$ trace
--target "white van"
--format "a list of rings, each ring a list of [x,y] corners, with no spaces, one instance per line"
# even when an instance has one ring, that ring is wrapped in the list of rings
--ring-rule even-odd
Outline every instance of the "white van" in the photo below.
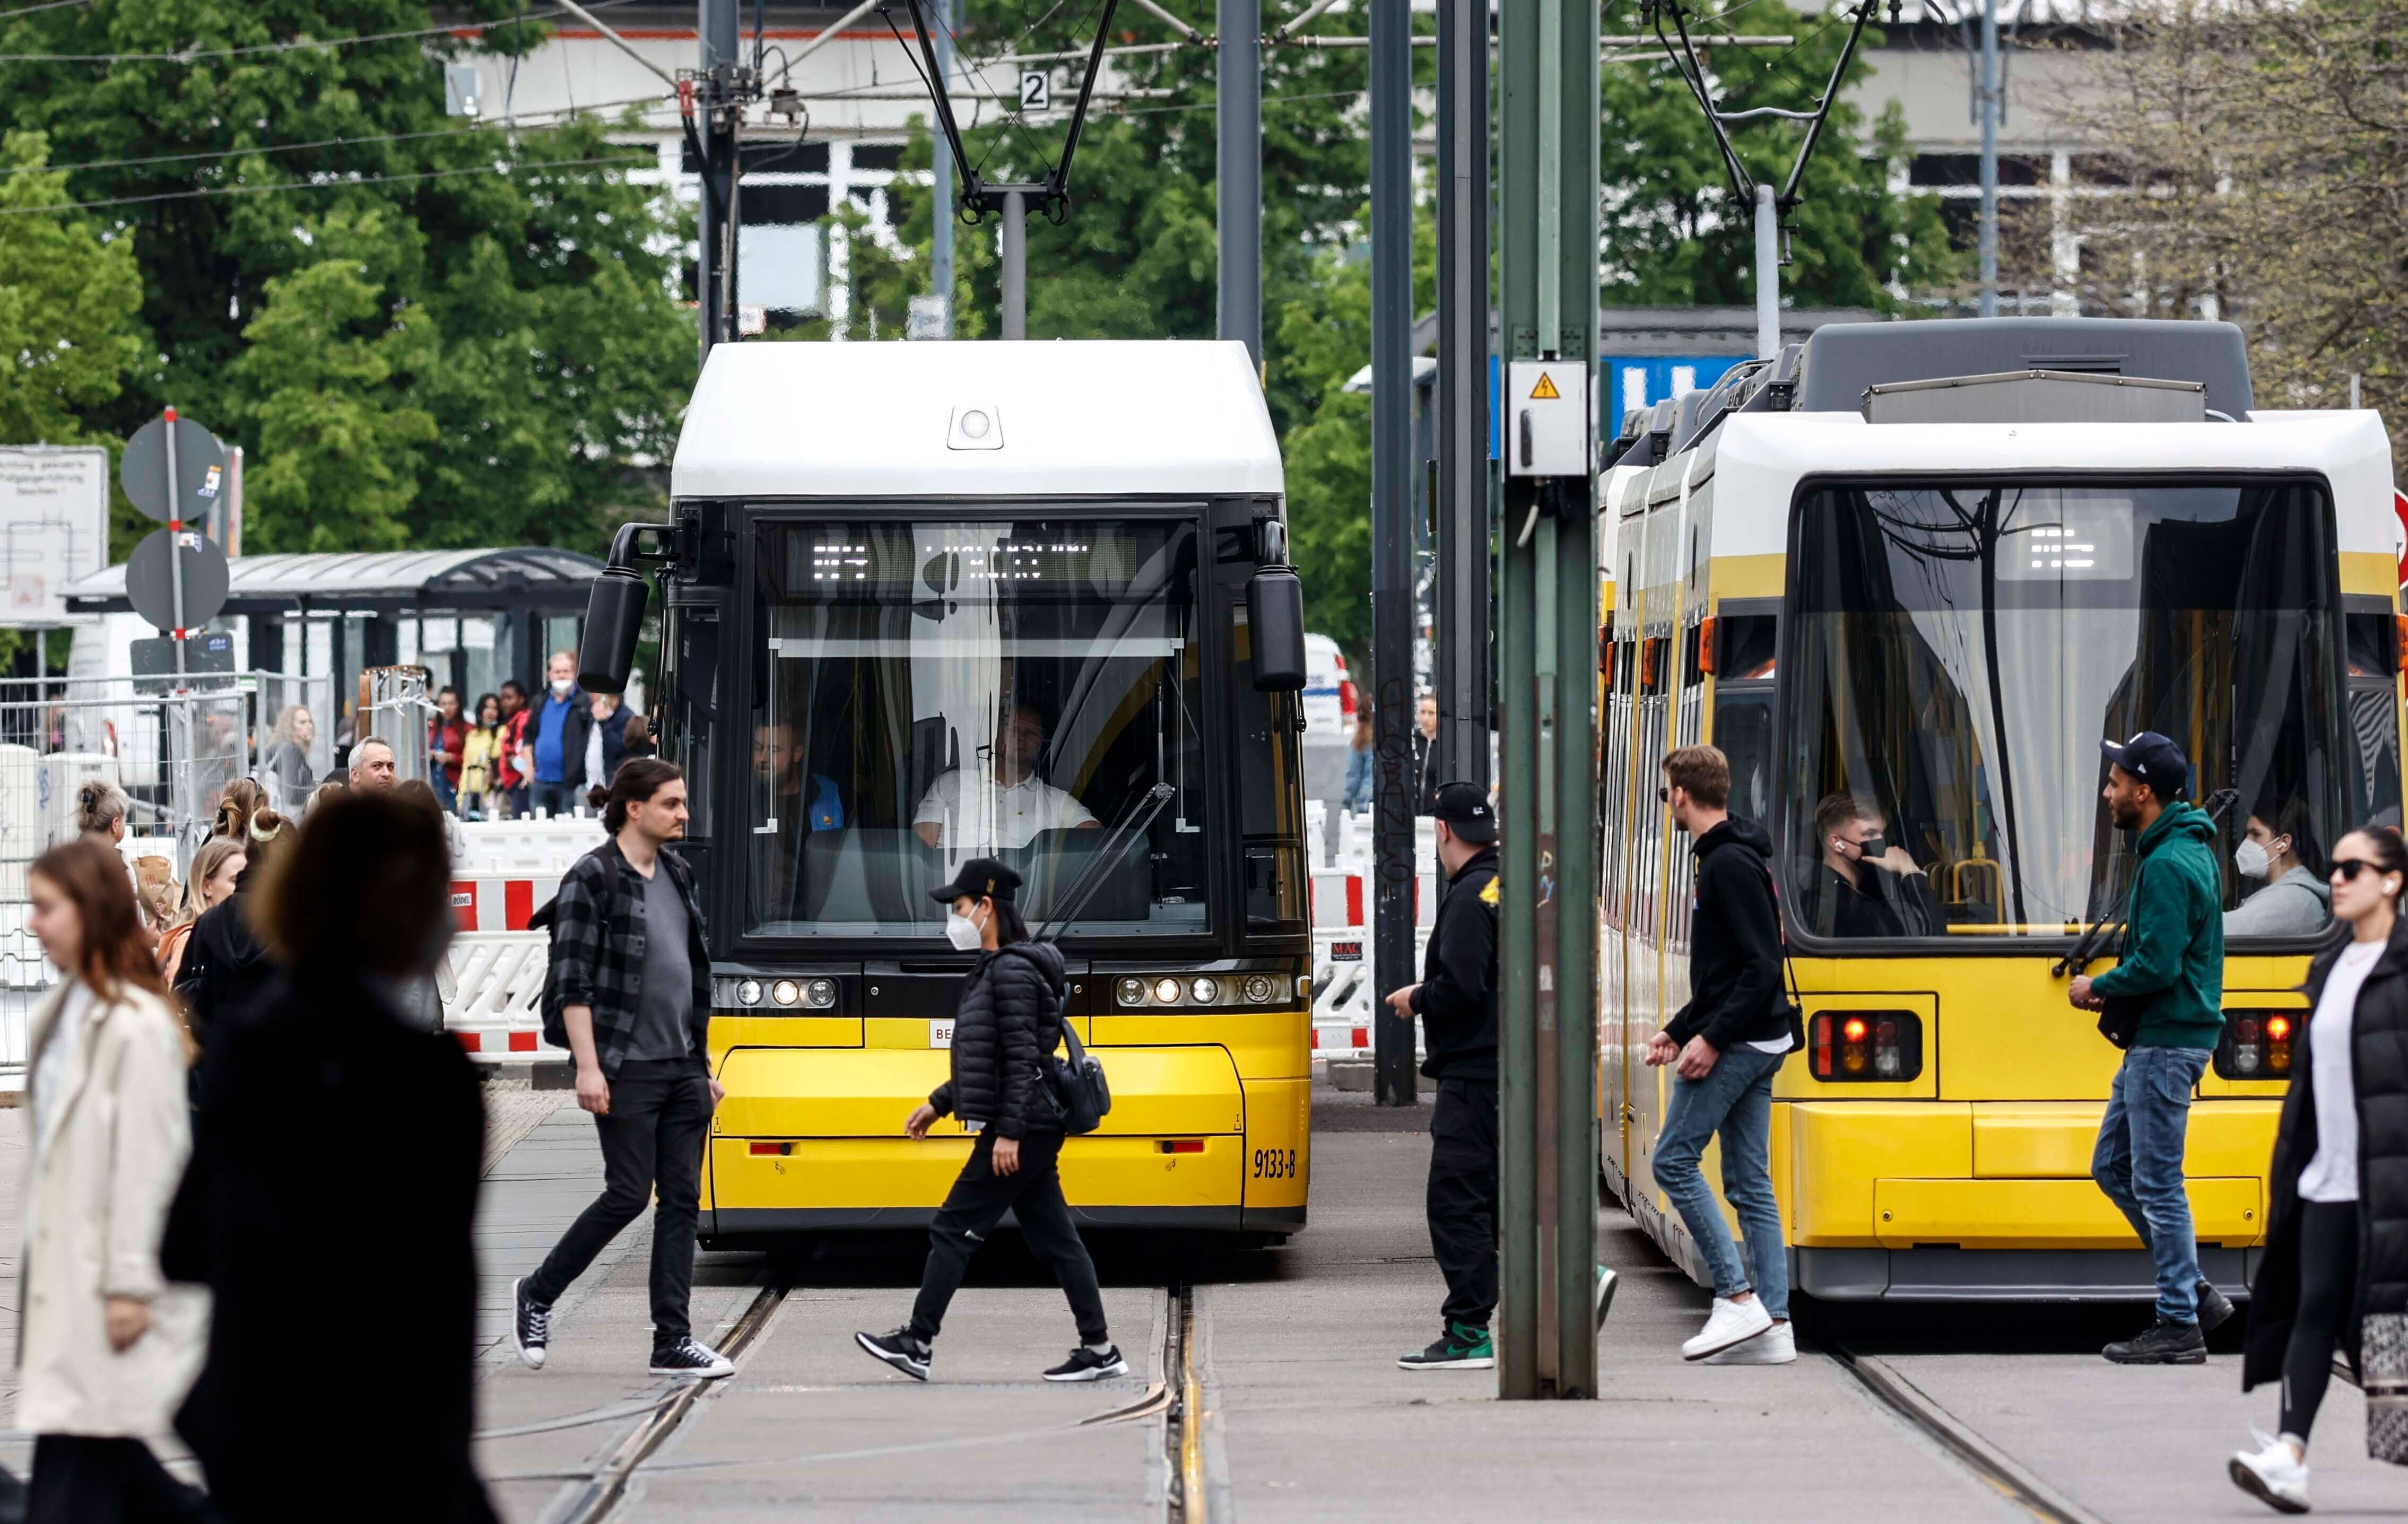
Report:
[[[1329,636],[1309,634],[1305,636],[1307,681],[1302,695],[1308,745],[1331,744],[1347,745],[1357,711],[1356,689],[1349,677],[1345,661],[1337,642]]]

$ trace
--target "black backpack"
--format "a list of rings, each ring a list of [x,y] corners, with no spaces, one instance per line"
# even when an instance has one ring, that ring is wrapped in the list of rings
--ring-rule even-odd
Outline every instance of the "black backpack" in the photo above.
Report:
[[[1076,1136],[1095,1132],[1111,1109],[1112,1100],[1102,1066],[1079,1039],[1068,1015],[1068,996],[1067,990],[1057,998],[1054,1014],[1069,1055],[1067,1060],[1051,1051],[1039,1060],[1040,1075],[1048,1089],[1064,1133]],[[1042,970],[1035,959],[1024,957],[1024,961]]]

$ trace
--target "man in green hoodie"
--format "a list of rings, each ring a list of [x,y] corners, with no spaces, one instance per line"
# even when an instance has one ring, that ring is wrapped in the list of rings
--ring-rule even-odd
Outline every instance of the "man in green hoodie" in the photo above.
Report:
[[[2118,829],[2137,832],[2139,866],[2126,908],[2126,928],[2117,967],[2095,978],[2077,972],[2069,997],[2076,1007],[2099,1011],[2111,1000],[2138,1004],[2138,1027],[2113,1087],[2094,1152],[2092,1177],[2131,1223],[2155,1262],[2157,1292],[2154,1325],[2134,1337],[2105,1346],[2104,1358],[2118,1363],[2201,1364],[2206,1355],[2203,1331],[2231,1316],[2231,1303],[2201,1277],[2183,1170],[2190,1098],[2221,1033],[2223,943],[2221,876],[2212,844],[2216,831],[2209,815],[2186,801],[2189,765],[2176,743],[2155,732],[2142,732],[2124,744],[2101,743],[2111,774],[2102,793]]]

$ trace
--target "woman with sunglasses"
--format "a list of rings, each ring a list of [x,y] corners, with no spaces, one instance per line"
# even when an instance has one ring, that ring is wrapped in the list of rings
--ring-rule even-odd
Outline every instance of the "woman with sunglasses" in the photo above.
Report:
[[[2271,1207],[2267,1246],[2254,1279],[2243,1374],[2244,1390],[2265,1381],[2281,1381],[2279,1437],[2256,1433],[2258,1448],[2234,1454],[2228,1470],[2235,1484],[2282,1512],[2303,1512],[2309,1505],[2305,1450],[2338,1348],[2358,1362],[2360,1321],[2370,1315],[2408,1311],[2408,1248],[2400,1247],[2408,1219],[2408,922],[2399,915],[2400,895],[2408,882],[2408,847],[2395,828],[2372,827],[2347,833],[2334,847],[2329,877],[2334,918],[2348,926],[2351,937],[2315,959],[2304,987],[2313,1014],[2293,1043],[2290,1089],[2285,1101],[2269,1178]]]

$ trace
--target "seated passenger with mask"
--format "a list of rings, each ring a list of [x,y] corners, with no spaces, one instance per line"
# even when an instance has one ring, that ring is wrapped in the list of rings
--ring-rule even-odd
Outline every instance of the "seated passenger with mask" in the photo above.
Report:
[[[1815,830],[1822,861],[1813,927],[1820,935],[1848,938],[1941,935],[1946,923],[1925,872],[1903,848],[1885,841],[1884,817],[1874,805],[1843,792],[1828,795],[1815,809]]]
[[[1035,773],[1047,741],[1043,719],[1034,705],[1022,703],[1007,711],[995,740],[991,786],[957,768],[937,776],[914,815],[914,828],[924,845],[958,854],[982,855],[1025,847],[1042,831],[1069,828],[1097,829],[1097,819],[1071,794],[1042,780]]]
[[[2233,855],[2246,898],[2223,917],[2224,935],[2310,935],[2329,925],[2331,890],[2314,843],[2304,805],[2293,799],[2277,806],[2269,801],[2248,819],[2245,835]]]

